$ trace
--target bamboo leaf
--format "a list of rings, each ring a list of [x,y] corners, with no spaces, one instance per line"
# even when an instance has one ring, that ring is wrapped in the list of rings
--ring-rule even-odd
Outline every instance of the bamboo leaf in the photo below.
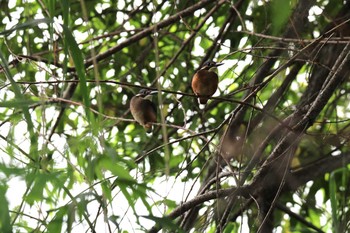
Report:
[[[70,55],[74,63],[75,68],[79,79],[79,84],[81,89],[81,93],[83,97],[83,102],[85,106],[86,115],[89,122],[91,118],[89,91],[87,87],[85,68],[84,62],[83,55],[74,37],[69,29],[69,28],[64,25],[62,25],[64,34],[65,36],[65,41],[68,46],[68,49],[70,53]]]

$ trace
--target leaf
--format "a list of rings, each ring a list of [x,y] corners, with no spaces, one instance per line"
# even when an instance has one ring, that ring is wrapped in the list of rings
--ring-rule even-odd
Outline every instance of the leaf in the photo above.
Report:
[[[15,100],[4,101],[0,102],[0,107],[7,108],[20,108],[27,107],[33,104],[38,103],[38,102],[33,100],[27,99],[13,99]]]
[[[8,202],[6,198],[6,195],[7,187],[3,185],[0,185],[0,204],[1,208],[0,213],[0,231],[6,233],[10,233],[12,232],[12,228],[11,221],[9,213]]]
[[[154,221],[156,224],[165,229],[171,230],[173,232],[178,232],[183,233],[186,232],[179,228],[179,225],[173,222],[173,220],[167,217],[163,217],[149,216],[141,216],[143,217]]]
[[[60,233],[62,229],[63,219],[67,214],[67,208],[65,205],[64,207],[60,207],[58,211],[55,215],[53,219],[51,220],[47,226],[47,232],[56,233]]]
[[[106,157],[102,157],[98,162],[95,170],[98,175],[99,171],[107,170],[111,172],[112,174],[116,176],[120,179],[128,181],[132,181],[132,182],[136,183],[135,179],[130,175],[128,170],[127,170],[122,166],[111,159]]]
[[[0,35],[8,36],[6,35],[10,34],[15,31],[25,29],[30,28],[34,26],[36,26],[42,23],[50,24],[48,23],[52,22],[51,19],[45,18],[40,19],[28,20],[27,22],[20,24],[18,24],[14,26],[10,29],[0,32]]]
[[[39,157],[38,154],[37,148],[38,148],[37,136],[34,132],[34,127],[33,122],[31,116],[29,112],[28,106],[25,105],[21,107],[21,108],[27,124],[27,130],[29,131],[30,137],[30,154],[31,154],[33,158],[37,159]],[[8,63],[6,59],[3,55],[0,49],[0,66],[2,66],[5,73],[6,77],[10,82],[15,94],[15,101],[20,101],[18,102],[25,101],[25,98],[26,99],[22,93],[21,89],[14,79],[13,78],[9,68]]]
[[[35,174],[35,179],[33,183],[33,185],[29,193],[27,194],[26,199],[27,203],[28,203],[31,205],[33,205],[35,201],[38,201],[43,200],[43,191],[45,187],[47,180],[47,175],[45,174]]]
[[[68,45],[68,49],[70,53],[70,55],[73,60],[74,64],[79,80],[80,87],[81,89],[81,93],[83,97],[83,102],[85,106],[85,110],[88,121],[92,120],[91,119],[90,102],[90,98],[89,100],[90,93],[87,87],[85,68],[84,62],[83,55],[76,41],[69,28],[64,25],[62,25],[63,30],[65,37],[64,39],[66,44]]]
[[[338,223],[337,208],[337,196],[336,198],[337,187],[335,177],[335,172],[333,172],[330,174],[329,183],[329,188],[330,200],[332,211],[332,220],[333,232],[336,232]]]
[[[284,0],[274,0],[271,2],[272,14],[272,28],[273,34],[277,34],[282,28],[286,23],[291,13],[291,5],[289,0],[288,1]]]

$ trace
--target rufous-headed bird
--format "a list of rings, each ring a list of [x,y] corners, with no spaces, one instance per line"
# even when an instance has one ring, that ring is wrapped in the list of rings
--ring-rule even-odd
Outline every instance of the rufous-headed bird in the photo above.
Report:
[[[224,63],[216,63],[212,61],[208,61],[204,63],[202,68],[194,74],[191,85],[192,87],[193,92],[199,97],[199,100],[200,104],[206,104],[208,100],[208,98],[212,96],[216,91],[218,86],[218,76],[212,69],[219,66],[223,64]]]
[[[144,89],[142,89],[138,94],[133,97],[132,98],[130,102],[130,110],[133,117],[136,121],[146,129],[147,133],[150,133],[152,130],[152,123],[158,122],[157,121],[157,110],[156,106],[152,101],[152,95],[158,92],[156,91],[152,91]]]

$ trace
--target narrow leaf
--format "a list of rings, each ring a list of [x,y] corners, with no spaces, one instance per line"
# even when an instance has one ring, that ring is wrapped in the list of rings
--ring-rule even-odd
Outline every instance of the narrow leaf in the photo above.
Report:
[[[69,29],[64,25],[62,25],[64,34],[65,36],[65,41],[68,46],[68,49],[73,60],[78,77],[81,90],[83,98],[83,102],[86,108],[85,109],[88,121],[90,121],[90,116],[91,114],[90,107],[89,92],[87,86],[85,71],[85,67],[84,62],[83,55],[74,37]]]

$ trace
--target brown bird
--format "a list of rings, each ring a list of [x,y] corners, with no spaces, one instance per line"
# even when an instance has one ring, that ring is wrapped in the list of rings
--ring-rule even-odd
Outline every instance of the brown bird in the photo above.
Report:
[[[151,123],[157,122],[157,110],[156,106],[152,101],[152,95],[158,92],[156,91],[152,91],[144,89],[142,89],[136,96],[132,97],[131,101],[130,102],[130,110],[133,117],[136,121],[146,129],[147,133],[150,133],[152,130],[152,125]]]
[[[199,97],[199,100],[200,104],[206,104],[208,100],[208,98],[212,96],[216,91],[218,86],[218,75],[213,71],[211,69],[219,66],[223,64],[224,63],[216,63],[212,61],[208,61],[204,63],[202,68],[194,74],[191,85],[192,87],[193,92]]]

